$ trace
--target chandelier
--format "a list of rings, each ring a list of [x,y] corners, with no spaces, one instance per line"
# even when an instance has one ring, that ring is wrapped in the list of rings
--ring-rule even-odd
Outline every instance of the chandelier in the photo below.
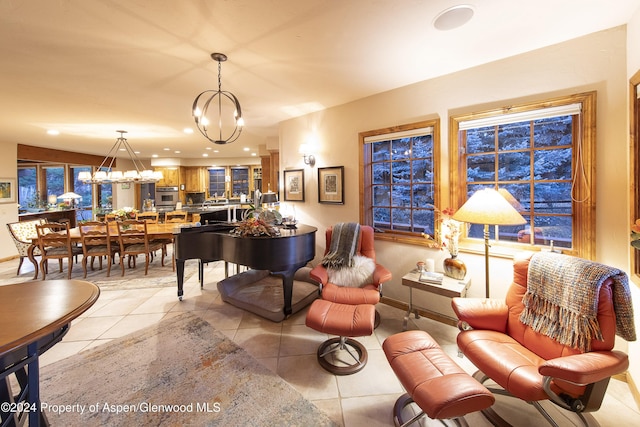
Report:
[[[154,171],[146,169],[133,150],[124,135],[127,131],[121,130],[117,130],[120,134],[115,143],[111,148],[104,160],[93,174],[87,171],[83,171],[78,174],[78,180],[84,183],[100,184],[119,183],[155,183],[163,178],[162,173],[158,171]],[[118,171],[113,169],[118,151],[126,151],[136,170]]]
[[[216,144],[227,144],[236,141],[241,134],[244,124],[240,104],[236,96],[230,92],[221,90],[221,63],[227,60],[227,56],[221,53],[211,53],[212,59],[218,62],[218,90],[205,90],[196,97],[193,103],[192,112],[198,130],[210,141]],[[223,136],[224,131],[228,132],[233,126],[233,132],[227,137]],[[226,129],[223,131],[223,116],[226,123]],[[211,130],[210,125],[215,127]]]

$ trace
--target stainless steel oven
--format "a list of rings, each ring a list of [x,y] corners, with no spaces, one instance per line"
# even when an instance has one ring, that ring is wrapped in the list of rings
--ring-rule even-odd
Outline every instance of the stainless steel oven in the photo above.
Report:
[[[174,208],[179,200],[179,194],[178,187],[156,187],[155,194],[155,204],[156,208]]]

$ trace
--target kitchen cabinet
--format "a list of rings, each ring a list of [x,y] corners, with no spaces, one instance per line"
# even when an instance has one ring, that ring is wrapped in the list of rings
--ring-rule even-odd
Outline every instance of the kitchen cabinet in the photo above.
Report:
[[[185,190],[188,192],[197,192],[206,191],[207,187],[206,181],[207,169],[204,167],[184,167],[184,178]]]
[[[163,173],[163,178],[157,182],[156,187],[178,187],[180,184],[180,172],[178,167],[156,167],[154,171],[159,171]]]

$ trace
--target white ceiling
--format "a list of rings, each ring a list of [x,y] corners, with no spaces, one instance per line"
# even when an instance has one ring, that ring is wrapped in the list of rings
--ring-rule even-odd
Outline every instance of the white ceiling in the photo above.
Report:
[[[200,158],[206,152],[210,158],[246,156],[245,147],[256,153],[258,145],[278,136],[278,123],[289,118],[528,51],[627,23],[640,5],[640,0],[489,0],[468,2],[476,11],[468,24],[448,32],[434,29],[433,20],[441,11],[465,1],[437,0],[0,0],[0,141],[19,143],[104,155],[115,141],[117,129],[127,130],[130,144],[146,159],[155,153],[162,157]],[[222,89],[233,92],[241,102],[246,125],[241,137],[234,143],[222,146],[210,143],[196,131],[190,112],[194,97],[205,89],[217,89],[217,64],[209,57],[212,52],[224,52],[229,58],[222,66]],[[58,129],[61,135],[46,135],[47,129]],[[182,133],[187,126],[195,130],[193,135]]]

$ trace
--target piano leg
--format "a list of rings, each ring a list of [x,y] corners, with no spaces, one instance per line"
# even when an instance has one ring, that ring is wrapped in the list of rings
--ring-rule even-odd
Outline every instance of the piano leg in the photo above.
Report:
[[[292,313],[292,302],[293,288],[294,276],[297,270],[307,263],[295,264],[291,269],[284,271],[271,271],[271,275],[281,276],[283,283],[284,311],[285,318],[288,318]]]
[[[183,297],[183,290],[184,274],[184,270],[185,260],[182,260],[176,259],[176,265],[177,285],[178,289],[177,291],[177,295],[179,300],[182,301]]]

